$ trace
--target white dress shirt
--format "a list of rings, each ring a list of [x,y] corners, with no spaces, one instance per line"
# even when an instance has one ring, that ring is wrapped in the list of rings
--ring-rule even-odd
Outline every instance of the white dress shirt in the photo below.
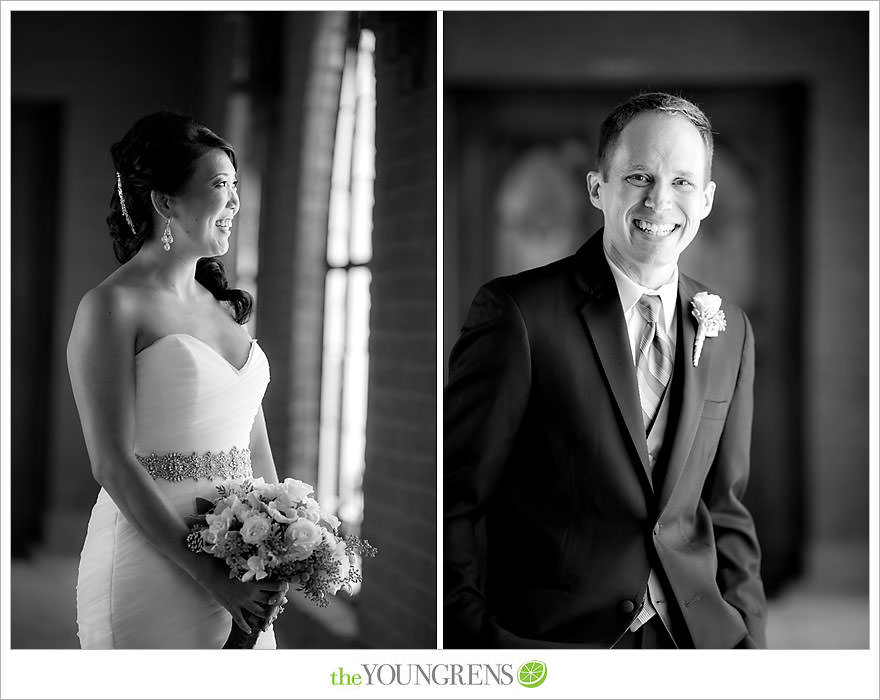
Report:
[[[670,280],[656,289],[648,289],[631,279],[605,254],[616,284],[626,324],[633,365],[637,366],[640,341],[647,323],[636,306],[643,295],[656,295],[661,299],[662,321],[674,358],[677,335],[677,326],[674,322],[677,301],[679,272],[676,265]],[[645,604],[629,628],[633,633],[658,613],[660,618],[672,636],[662,587],[655,571],[651,569],[647,586]],[[649,465],[652,471],[661,446],[668,418],[668,399],[664,397],[651,430],[651,435],[645,438],[648,447]]]
[[[609,265],[616,284],[627,327],[634,367],[637,363],[637,358],[640,340],[646,324],[645,320],[637,308],[637,303],[644,294],[660,296],[664,329],[669,340],[673,354],[676,346],[677,328],[674,322],[677,301],[679,273],[677,265],[670,281],[655,290],[644,287],[628,277],[606,254]]]

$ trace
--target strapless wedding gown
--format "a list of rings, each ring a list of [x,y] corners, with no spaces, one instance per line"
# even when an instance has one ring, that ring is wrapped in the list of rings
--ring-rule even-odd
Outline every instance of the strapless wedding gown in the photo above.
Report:
[[[251,475],[248,448],[251,429],[269,380],[268,361],[256,341],[252,341],[248,358],[241,370],[235,368],[206,343],[188,334],[174,334],[162,337],[136,355],[136,419],[135,452],[168,502],[181,516],[194,513],[196,497],[215,499],[217,483]],[[102,487],[92,512],[78,572],[77,609],[78,632],[82,648],[102,649],[113,648],[222,648],[232,625],[231,615],[186,573],[157,551],[125,518]],[[272,627],[261,634],[255,648],[276,648]]]

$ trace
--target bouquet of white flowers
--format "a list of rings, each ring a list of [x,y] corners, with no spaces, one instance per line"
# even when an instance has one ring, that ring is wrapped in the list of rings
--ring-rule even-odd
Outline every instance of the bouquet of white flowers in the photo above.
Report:
[[[223,560],[229,568],[229,576],[245,582],[264,579],[289,582],[321,608],[329,605],[329,597],[361,580],[356,564],[356,556],[375,556],[377,549],[355,535],[340,536],[339,531],[340,522],[334,515],[324,512],[312,496],[313,487],[291,477],[276,485],[258,478],[219,486],[217,500],[197,499],[198,515],[193,516],[186,543],[193,552],[209,554]],[[256,625],[250,636],[234,625],[224,648],[253,648],[260,630]]]

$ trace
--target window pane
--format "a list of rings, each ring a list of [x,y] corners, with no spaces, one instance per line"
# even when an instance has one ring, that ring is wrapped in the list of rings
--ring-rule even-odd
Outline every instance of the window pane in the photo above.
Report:
[[[365,266],[372,254],[371,236],[375,172],[375,79],[373,59],[374,37],[371,32],[363,31],[359,48],[347,51],[344,67],[334,153],[327,249],[328,270],[326,287],[324,353],[317,495],[322,504],[337,515],[349,531],[359,532],[363,514],[362,486],[365,458],[371,272]]]
[[[344,355],[347,272],[343,269],[330,269],[326,275],[323,360],[321,383],[321,415],[319,443],[317,496],[320,503],[329,512],[335,512],[338,507],[338,491],[337,466],[339,462],[340,436],[340,408],[342,397],[342,378]]]
[[[349,271],[347,307],[348,318],[343,381],[342,438],[339,480],[339,493],[340,499],[339,518],[355,526],[361,522],[363,505],[361,488],[365,456],[365,436],[367,405],[368,354],[370,295],[370,271],[365,268],[354,268]]]
[[[372,253],[371,237],[372,229],[372,211],[374,200],[375,160],[375,76],[373,56],[375,37],[370,31],[363,31],[361,38],[361,44],[359,49],[356,80],[357,100],[354,149],[352,168],[352,210],[350,259],[355,263],[364,263],[370,260]]]
[[[349,236],[351,224],[351,183],[353,148],[355,133],[355,115],[357,92],[355,66],[357,55],[349,49],[346,54],[345,65],[343,71],[332,166],[330,204],[328,222],[327,258],[330,266],[345,266],[349,261]]]

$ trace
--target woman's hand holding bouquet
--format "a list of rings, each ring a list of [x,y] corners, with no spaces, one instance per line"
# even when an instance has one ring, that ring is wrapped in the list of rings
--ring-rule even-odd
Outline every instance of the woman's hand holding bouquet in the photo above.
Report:
[[[277,605],[283,601],[285,582],[293,585],[315,604],[322,607],[329,605],[329,597],[362,579],[356,565],[356,556],[374,556],[377,549],[355,535],[340,536],[338,518],[323,511],[312,495],[313,487],[299,480],[289,478],[275,485],[258,478],[238,483],[232,482],[217,487],[219,497],[214,502],[198,498],[197,509],[201,513],[193,518],[187,542],[191,551],[213,555],[225,564],[231,578],[243,583],[256,582],[263,586],[247,586],[248,594],[242,597],[240,584],[230,580],[229,605],[221,601],[227,609],[241,608],[241,619],[236,619],[225,648],[253,648],[261,627],[251,624],[251,633],[247,634],[241,626],[248,611],[263,620],[266,613],[258,599],[268,593],[268,605]],[[273,614],[263,623],[267,626],[275,619]]]

